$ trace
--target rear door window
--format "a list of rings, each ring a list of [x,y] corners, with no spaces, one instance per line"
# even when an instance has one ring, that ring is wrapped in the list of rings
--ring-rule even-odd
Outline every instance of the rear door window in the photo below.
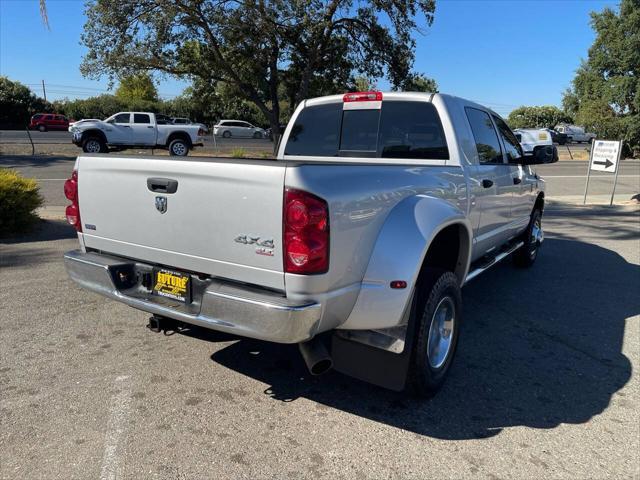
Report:
[[[149,114],[140,114],[136,113],[135,115],[134,113],[134,123],[137,124],[149,124],[151,123]]]
[[[465,107],[465,111],[472,130],[481,164],[500,164],[504,163],[502,152],[498,136],[488,113],[482,110],[470,107]]]

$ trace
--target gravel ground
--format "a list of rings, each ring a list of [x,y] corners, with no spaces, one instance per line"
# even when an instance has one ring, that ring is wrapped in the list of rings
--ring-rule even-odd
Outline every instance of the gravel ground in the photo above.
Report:
[[[418,401],[333,373],[310,379],[295,347],[268,344],[195,329],[168,337],[145,329],[147,315],[79,289],[67,279],[61,260],[62,252],[77,247],[72,230],[60,222],[48,221],[32,236],[0,243],[0,477],[7,479],[144,478],[165,479],[246,478],[640,478],[639,450],[640,284],[640,219],[637,208],[577,208],[555,203],[546,214],[547,238],[537,264],[528,271],[516,270],[506,261],[463,288],[465,319],[458,355],[445,388],[432,401]]]

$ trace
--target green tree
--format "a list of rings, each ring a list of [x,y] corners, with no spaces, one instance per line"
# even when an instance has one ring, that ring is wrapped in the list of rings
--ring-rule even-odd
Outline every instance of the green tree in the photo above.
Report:
[[[410,73],[398,86],[398,90],[414,92],[419,92],[438,93],[438,87],[436,81],[420,73]]]
[[[82,73],[91,77],[128,75],[142,71],[157,71],[180,77],[188,77],[210,83],[222,81],[259,110],[277,134],[280,118],[281,96],[286,96],[291,109],[303,99],[340,82],[343,88],[354,72],[372,79],[387,76],[393,85],[399,85],[409,73],[413,62],[415,44],[412,35],[417,29],[432,24],[436,0],[379,0],[355,3],[351,0],[248,0],[231,2],[214,0],[90,0],[87,5],[87,19],[81,41],[89,49],[81,67]]]
[[[0,126],[3,128],[25,128],[29,121],[31,115],[37,112],[41,112],[50,111],[50,104],[33,94],[29,88],[19,82],[10,80],[7,76],[0,76]]]
[[[602,12],[591,12],[591,24],[596,34],[596,38],[588,53],[588,57],[578,69],[570,90],[565,92],[563,104],[567,110],[575,111],[575,121],[604,138],[625,140],[626,153],[632,152],[637,157],[640,153],[640,0],[622,0],[618,12],[606,7]]]
[[[148,73],[144,72],[126,76],[120,79],[120,83],[115,93],[116,97],[124,102],[156,102],[158,99],[158,95],[156,87],[151,77]]]
[[[509,115],[507,120],[511,128],[552,128],[561,123],[573,123],[572,117],[556,106],[521,106],[512,111]]]

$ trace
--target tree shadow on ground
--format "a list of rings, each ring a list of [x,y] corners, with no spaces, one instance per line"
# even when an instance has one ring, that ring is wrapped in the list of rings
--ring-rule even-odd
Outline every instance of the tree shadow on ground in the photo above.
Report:
[[[275,400],[294,401],[301,397],[356,415],[422,435],[445,439],[468,439],[491,437],[507,427],[520,426],[551,429],[562,423],[580,424],[603,412],[613,397],[630,379],[632,366],[622,350],[626,322],[637,322],[640,311],[636,293],[640,290],[640,269],[612,251],[576,240],[550,239],[545,242],[542,254],[533,269],[519,271],[506,263],[489,271],[463,289],[464,323],[457,357],[444,388],[431,401],[423,401],[381,389],[333,372],[321,377],[309,377],[295,346],[274,344],[246,339],[231,344],[211,355],[213,361],[269,385],[264,393]],[[621,398],[617,403],[619,408],[634,409],[634,400]]]

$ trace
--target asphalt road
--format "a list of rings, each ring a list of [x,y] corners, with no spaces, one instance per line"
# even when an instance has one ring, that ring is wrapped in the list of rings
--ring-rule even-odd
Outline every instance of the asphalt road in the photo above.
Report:
[[[71,144],[72,133],[66,131],[49,131],[45,132],[33,131],[28,132],[17,130],[0,130],[0,144],[29,144],[29,134],[34,144]],[[215,144],[223,148],[235,148],[248,147],[253,148],[260,147],[270,151],[274,143],[267,139],[239,138],[234,138],[228,139],[215,137]],[[212,135],[208,135],[204,137],[206,146],[214,146],[214,139]]]
[[[67,279],[61,259],[62,252],[78,247],[73,231],[61,222],[45,222],[35,235],[0,244],[0,453],[0,478],[9,479],[155,478],[160,479],[241,478],[485,478],[489,479],[580,478],[639,478],[640,308],[640,246],[638,209],[561,207],[556,204],[546,211],[546,240],[535,267],[518,271],[506,261],[463,288],[465,314],[458,355],[444,389],[431,401],[415,401],[332,372],[322,377],[310,378],[295,347],[274,345],[195,330],[169,336],[152,333],[145,328],[148,315],[79,289]]]
[[[76,157],[64,157],[42,156],[38,157],[22,156],[0,156],[0,167],[15,168],[26,176],[38,179],[47,206],[62,206],[68,203],[64,197],[62,187],[65,180],[70,177]],[[587,162],[573,161],[563,161],[550,165],[537,166],[535,170],[547,180],[547,193],[549,198],[575,203],[582,202],[587,170]],[[616,201],[627,201],[633,195],[640,193],[640,160],[626,160],[621,163],[618,185],[616,189]],[[613,182],[613,175],[599,172],[593,172],[590,182],[588,201],[593,202],[608,203],[611,193]]]

